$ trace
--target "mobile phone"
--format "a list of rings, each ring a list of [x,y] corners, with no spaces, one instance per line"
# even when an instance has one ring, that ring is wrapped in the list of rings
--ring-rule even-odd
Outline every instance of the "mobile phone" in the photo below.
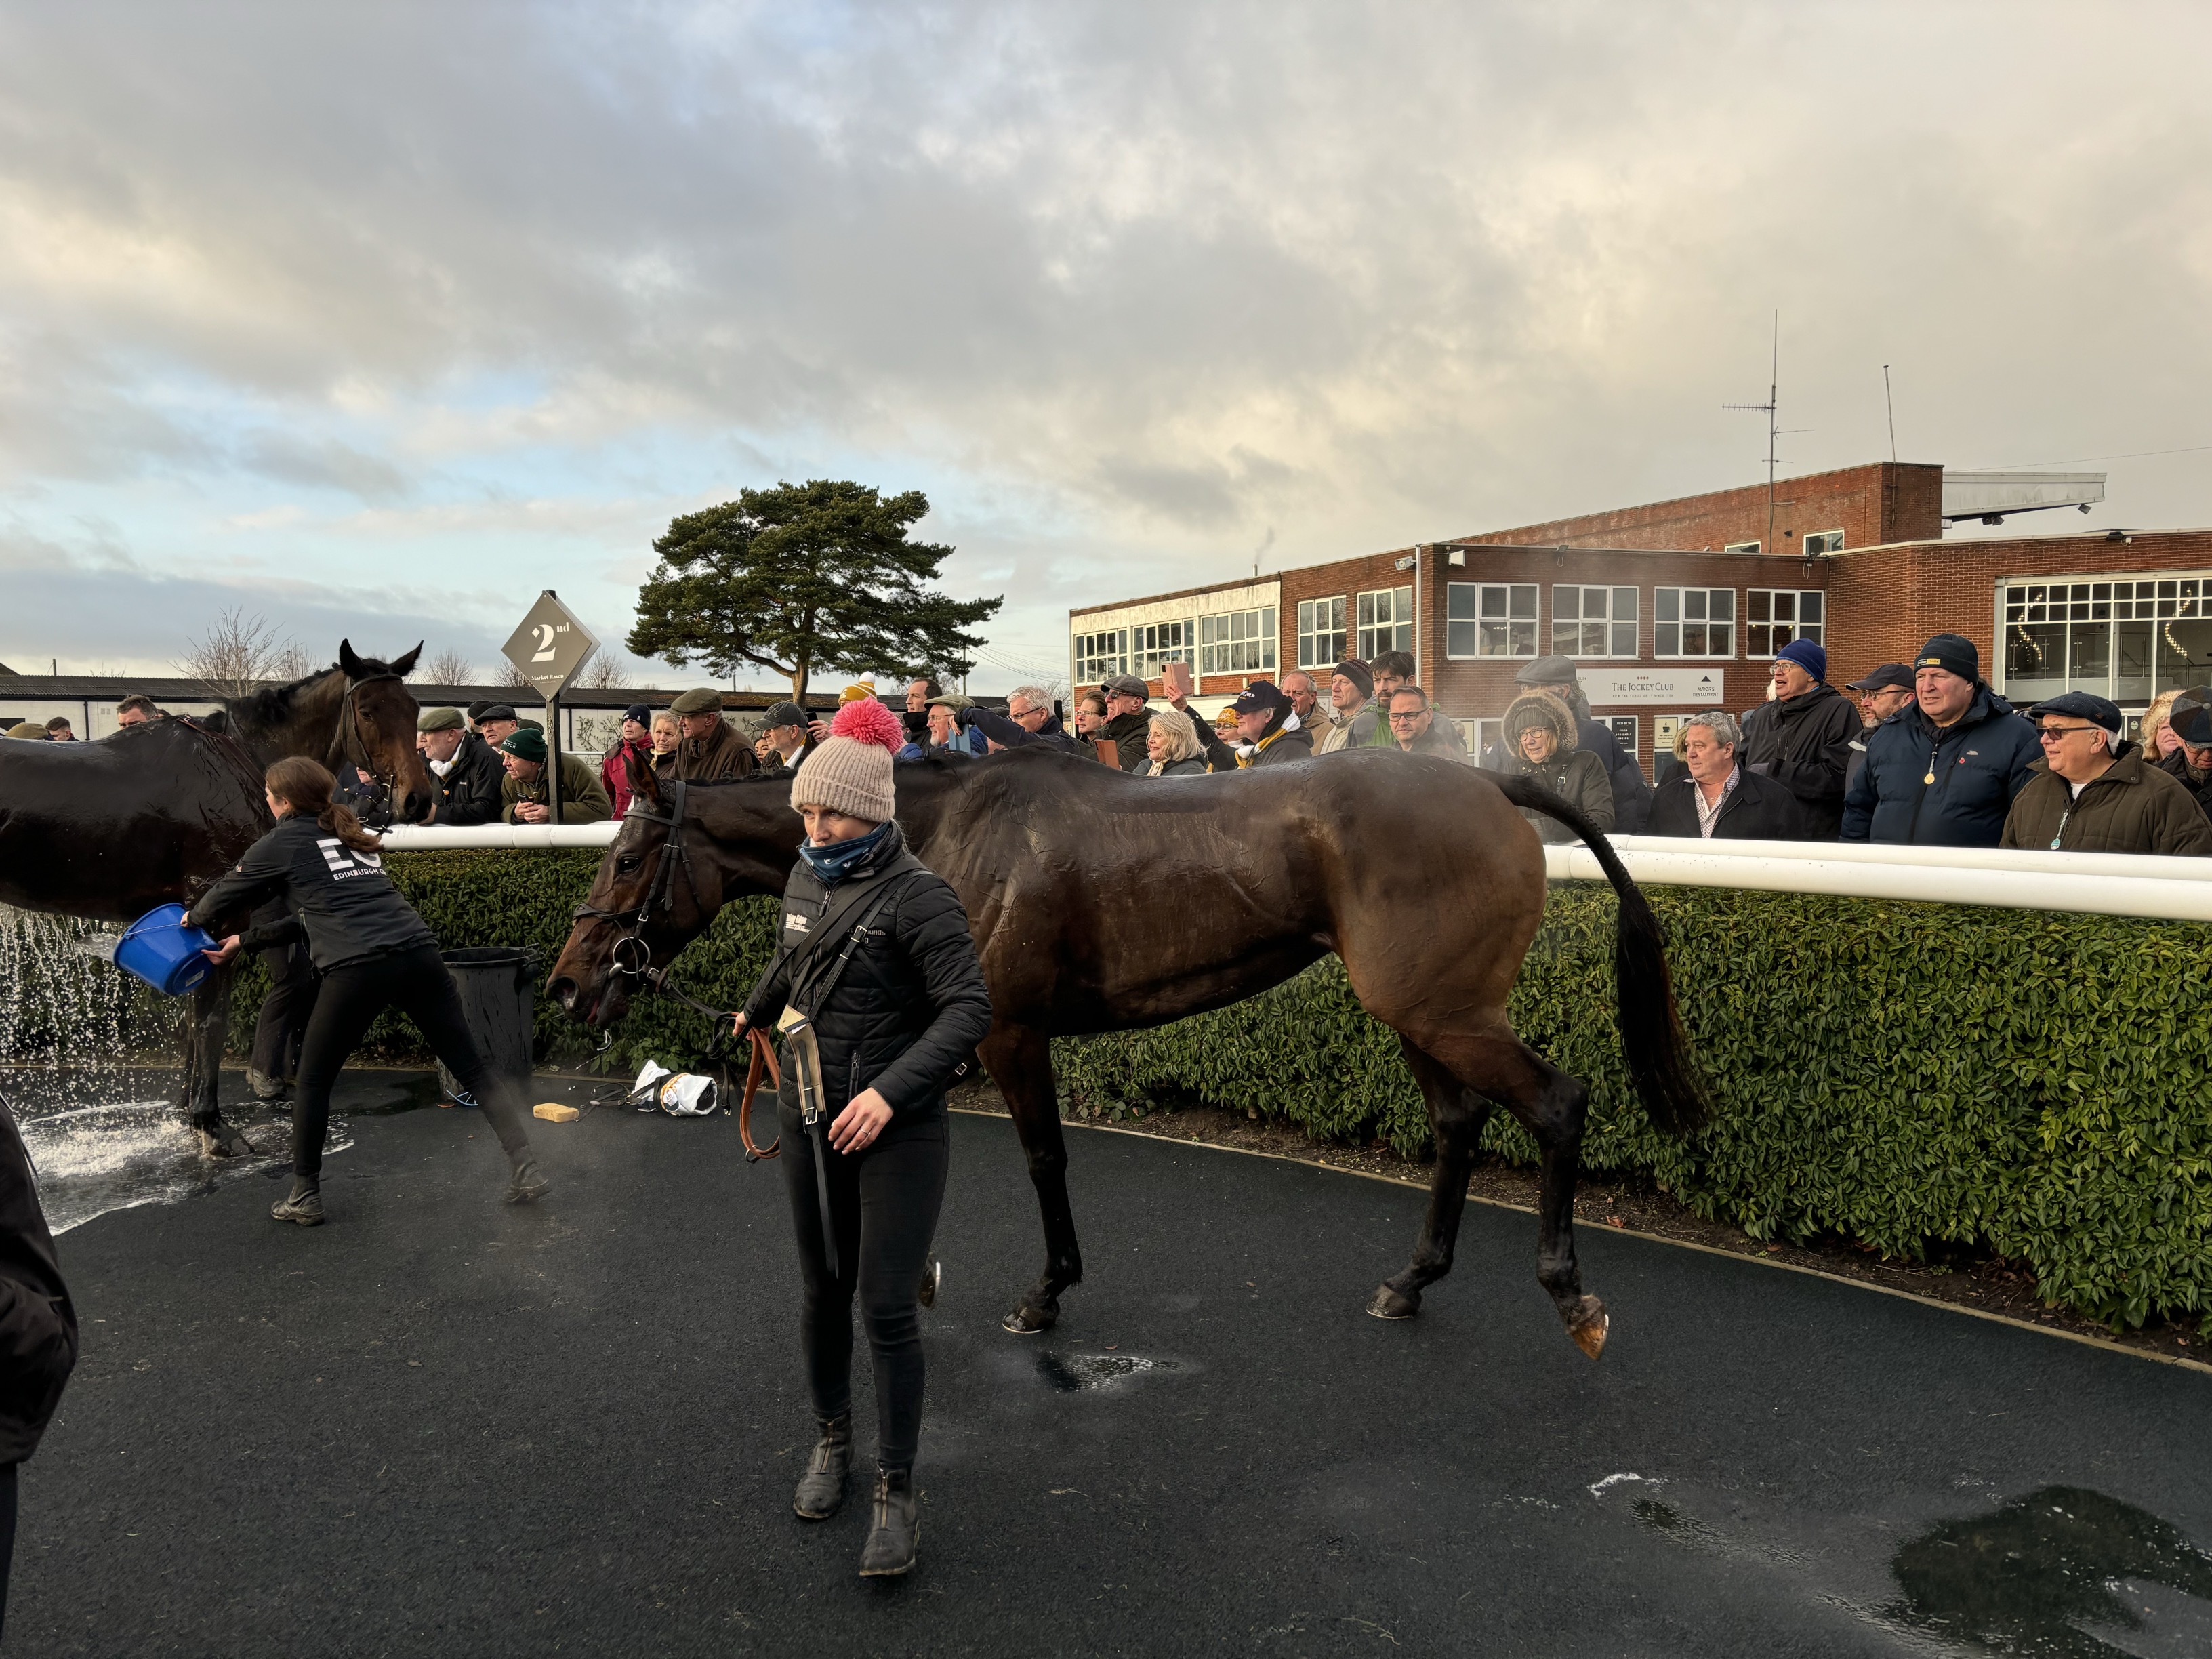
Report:
[[[1195,687],[1190,664],[1185,661],[1175,660],[1162,664],[1162,675],[1166,696],[1171,700],[1179,696],[1188,696]]]

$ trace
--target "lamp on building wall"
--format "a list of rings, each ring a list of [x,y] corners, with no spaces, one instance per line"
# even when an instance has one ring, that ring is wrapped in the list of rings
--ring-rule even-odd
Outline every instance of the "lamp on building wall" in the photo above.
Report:
[[[1409,554],[1396,560],[1394,568],[1399,571],[1405,571],[1413,568],[1417,562],[1417,555]]]

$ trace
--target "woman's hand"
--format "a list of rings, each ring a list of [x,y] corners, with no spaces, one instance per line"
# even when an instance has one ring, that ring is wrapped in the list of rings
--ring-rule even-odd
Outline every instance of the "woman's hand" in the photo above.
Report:
[[[201,952],[211,963],[219,966],[229,961],[239,952],[241,944],[241,935],[234,934],[226,938],[217,949]]]
[[[747,1030],[747,1024],[746,1016],[742,1011],[733,1016],[733,1038],[742,1041],[745,1037]]]
[[[864,1150],[876,1139],[892,1118],[892,1110],[879,1092],[872,1087],[854,1097],[830,1127],[829,1144],[840,1153],[850,1154]]]

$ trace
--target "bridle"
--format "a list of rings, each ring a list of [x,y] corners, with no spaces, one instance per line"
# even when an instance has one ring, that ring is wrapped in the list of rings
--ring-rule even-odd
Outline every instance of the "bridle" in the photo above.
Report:
[[[335,774],[340,763],[351,764],[362,776],[376,776],[374,760],[360,730],[357,694],[362,686],[385,681],[398,682],[402,677],[395,672],[388,670],[356,678],[349,676],[326,761],[327,768]]]
[[[621,909],[607,909],[584,902],[575,906],[573,917],[596,919],[624,929],[610,951],[610,973],[636,981],[710,1019],[710,1038],[705,1052],[710,1062],[719,1063],[724,1032],[735,1027],[736,1012],[716,1009],[677,989],[668,980],[670,969],[652,967],[652,948],[644,931],[654,915],[672,912],[675,901],[675,878],[679,868],[695,904],[699,896],[684,836],[688,782],[672,779],[666,812],[652,813],[633,795],[624,816],[668,828],[648,887],[639,902]],[[748,1162],[773,1158],[780,1153],[780,1137],[763,1149],[755,1143],[750,1129],[751,1108],[764,1072],[780,1086],[780,1070],[765,1034],[757,1029],[749,1032],[750,1051],[747,1079],[736,1114]]]

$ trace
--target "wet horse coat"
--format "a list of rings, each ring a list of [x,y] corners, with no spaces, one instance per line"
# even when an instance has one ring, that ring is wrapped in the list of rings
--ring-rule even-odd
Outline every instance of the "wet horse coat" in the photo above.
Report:
[[[391,664],[359,657],[343,641],[339,663],[296,683],[227,702],[220,732],[184,718],[129,726],[96,742],[64,744],[0,740],[0,902],[24,909],[127,923],[164,902],[188,902],[230,866],[272,823],[263,797],[262,773],[272,761],[301,754],[334,766],[343,759],[394,780],[394,795],[408,816],[427,812],[434,797],[415,742],[416,701],[401,683],[421,647]],[[216,1103],[234,964],[225,964],[189,994],[185,1036],[186,1110],[207,1151],[228,1152],[234,1140]]]
[[[1624,1048],[1641,1098],[1662,1129],[1686,1131],[1705,1110],[1681,1042],[1656,921],[1600,832],[1541,787],[1427,757],[1353,750],[1292,766],[1175,781],[1146,779],[1059,754],[1019,750],[969,763],[937,758],[899,767],[898,819],[915,853],[952,884],[966,908],[992,998],[994,1025],[979,1052],[1016,1121],[1043,1216],[1046,1267],[1006,1323],[1018,1332],[1046,1329],[1083,1269],[1064,1178],[1066,1160],[1048,1048],[1050,1037],[1146,1027],[1236,1003],[1335,951],[1364,1008],[1395,1031],[1430,1109],[1439,1150],[1431,1200],[1411,1264],[1377,1289],[1370,1310],[1387,1318],[1413,1314],[1425,1287],[1449,1270],[1474,1148],[1492,1102],[1526,1124],[1543,1151],[1539,1276],[1577,1342],[1595,1357],[1607,1328],[1602,1304],[1580,1290],[1571,1215],[1588,1091],[1517,1041],[1507,1021],[1506,1000],[1543,913],[1546,873],[1541,845],[1518,805],[1561,818],[1589,839],[1621,897],[1615,971]],[[679,874],[655,886],[671,830],[648,774],[548,985],[573,1016],[601,1025],[620,1016],[634,977],[612,970],[617,938],[634,931],[662,969],[731,897],[781,890],[800,836],[786,780],[690,788],[684,804]]]

